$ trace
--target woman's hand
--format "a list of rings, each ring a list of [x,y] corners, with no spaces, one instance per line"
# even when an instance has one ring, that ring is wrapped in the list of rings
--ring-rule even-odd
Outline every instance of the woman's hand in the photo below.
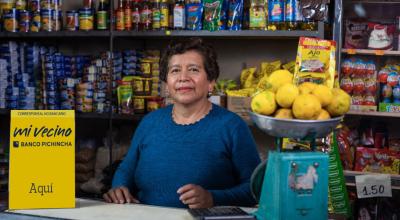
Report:
[[[192,184],[187,184],[178,189],[177,193],[180,194],[180,195],[179,199],[185,204],[189,206],[189,208],[193,209],[198,208],[208,208],[213,206],[213,198],[211,193],[200,186]]]
[[[106,202],[111,203],[123,204],[126,203],[139,203],[139,201],[131,195],[128,188],[123,186],[120,187],[111,189],[106,193],[103,194],[103,197]]]

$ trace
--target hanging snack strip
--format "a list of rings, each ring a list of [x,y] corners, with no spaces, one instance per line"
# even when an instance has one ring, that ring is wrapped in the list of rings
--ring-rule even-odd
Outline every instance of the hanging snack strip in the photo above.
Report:
[[[304,82],[312,82],[318,84],[323,84],[329,87],[329,88],[333,88],[334,79],[335,73],[335,67],[336,63],[335,56],[336,45],[334,41],[317,39],[318,38],[312,38],[300,37],[299,45],[296,60],[295,75],[294,79],[296,84],[298,85]]]

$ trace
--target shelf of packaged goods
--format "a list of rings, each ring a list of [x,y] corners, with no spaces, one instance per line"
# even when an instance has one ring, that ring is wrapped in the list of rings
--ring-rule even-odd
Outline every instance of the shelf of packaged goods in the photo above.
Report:
[[[349,112],[345,114],[348,116],[366,116],[383,117],[387,117],[400,118],[400,113],[394,112],[386,112],[362,111],[349,111]]]
[[[359,54],[360,55],[365,55],[390,56],[400,56],[400,51],[396,51],[380,50],[361,49],[360,49],[341,49],[342,53],[345,53],[351,55]]]
[[[371,174],[375,174],[373,173],[356,171],[352,171],[344,170],[344,174],[346,181],[346,185],[351,186],[355,186],[355,176],[360,175]],[[391,176],[392,189],[400,190],[400,175],[393,174],[389,175]]]
[[[78,119],[106,119],[104,120],[110,119],[110,114],[108,113],[96,113],[90,112],[84,113],[80,112],[76,112],[74,116]],[[137,121],[141,120],[144,116],[144,114],[126,115],[117,114],[113,114],[112,118],[116,120],[128,120]],[[10,114],[10,110],[6,109],[0,109],[0,116],[2,115],[9,116]]]
[[[48,38],[71,37],[107,37],[111,36],[110,31],[104,31],[95,30],[91,31],[67,31],[41,32],[0,32],[0,37],[5,38],[3,37],[10,38],[40,38],[44,37]]]
[[[216,38],[224,38],[222,39],[231,38],[295,38],[303,36],[310,37],[318,37],[322,38],[324,34],[319,31],[303,31],[299,30],[289,31],[273,31],[251,30],[229,31],[225,30],[217,31],[212,32],[203,30],[201,31],[175,30],[169,30],[165,31],[144,31],[140,32],[132,31],[115,31],[112,36],[119,37],[152,38],[163,38],[186,37],[193,37]]]

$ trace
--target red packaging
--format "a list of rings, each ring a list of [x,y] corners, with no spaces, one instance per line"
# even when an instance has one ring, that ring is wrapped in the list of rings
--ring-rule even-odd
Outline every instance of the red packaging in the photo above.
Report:
[[[357,147],[356,154],[355,171],[370,172],[382,173],[395,174],[399,174],[400,162],[400,153],[398,152],[386,149],[369,148],[361,147]]]
[[[387,79],[389,74],[391,71],[388,69],[386,68],[384,68],[380,70],[378,74],[378,81],[381,83],[387,83]]]
[[[341,67],[341,71],[346,77],[346,75],[350,75],[352,73],[354,64],[353,63],[351,59],[345,59],[342,64]]]
[[[363,79],[361,78],[355,78],[351,81],[353,81],[353,92],[356,94],[363,94],[365,89],[365,84]]]
[[[364,97],[363,101],[363,105],[374,106],[375,104],[375,97],[372,95],[368,95]]]
[[[342,89],[349,94],[351,94],[353,90],[353,83],[350,77],[345,77],[341,79],[340,85],[341,89]]]
[[[377,84],[375,78],[367,78],[364,80],[365,90],[367,94],[375,94],[377,90]]]
[[[362,105],[364,101],[363,97],[360,95],[353,95],[352,98],[352,105]]]

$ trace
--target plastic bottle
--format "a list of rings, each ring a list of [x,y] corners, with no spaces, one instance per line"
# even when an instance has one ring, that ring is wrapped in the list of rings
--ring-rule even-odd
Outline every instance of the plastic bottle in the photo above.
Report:
[[[137,31],[141,30],[140,29],[140,17],[141,9],[140,0],[134,0],[132,7],[132,12],[131,16],[132,24],[132,30]]]
[[[160,4],[160,0],[154,0],[153,4],[152,13],[152,29],[155,30],[160,30],[161,24],[161,19]]]
[[[116,8],[115,13],[115,28],[117,31],[121,31],[125,30],[124,17],[124,11],[123,4],[123,0],[118,0],[117,10]]]
[[[152,26],[152,12],[151,8],[152,8],[150,3],[149,0],[143,0],[142,5],[140,16],[140,22],[141,26],[140,29],[145,31],[147,30],[151,30]]]
[[[183,30],[185,26],[185,4],[184,0],[176,0],[173,11],[173,28],[176,30]]]
[[[124,22],[125,30],[132,30],[132,6],[131,8],[132,3],[131,0],[125,0],[124,11]]]
[[[161,0],[160,7],[160,29],[163,30],[169,29],[169,5],[167,0]]]
[[[109,5],[107,1],[105,0],[100,0],[98,5],[98,9],[96,13],[96,26],[98,30],[104,30],[108,29],[108,21]]]

